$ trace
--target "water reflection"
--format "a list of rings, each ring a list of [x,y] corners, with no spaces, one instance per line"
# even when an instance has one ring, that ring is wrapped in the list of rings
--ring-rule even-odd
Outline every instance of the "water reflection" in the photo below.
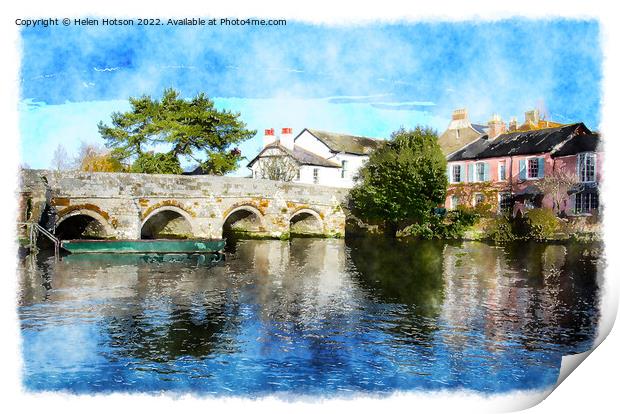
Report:
[[[68,256],[58,262],[41,254],[34,266],[21,265],[19,312],[23,337],[24,383],[30,390],[69,390],[74,392],[171,390],[214,394],[253,395],[275,392],[322,394],[357,392],[391,392],[396,390],[462,388],[491,392],[544,387],[555,383],[562,354],[587,351],[595,337],[598,318],[598,252],[596,246],[524,244],[499,248],[480,243],[400,242],[383,239],[330,240],[298,239],[290,241],[241,241],[231,246],[227,261],[211,267],[192,260],[137,260]]]

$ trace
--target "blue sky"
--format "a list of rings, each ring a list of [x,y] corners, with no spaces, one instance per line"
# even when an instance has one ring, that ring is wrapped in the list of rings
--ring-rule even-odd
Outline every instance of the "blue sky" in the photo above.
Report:
[[[109,122],[111,112],[127,110],[127,97],[147,94],[157,98],[165,87],[177,87],[186,98],[205,91],[222,108],[238,111],[250,128],[259,130],[257,136],[240,147],[250,160],[259,150],[262,132],[266,128],[293,127],[297,132],[306,127],[384,138],[401,126],[429,125],[441,131],[447,126],[453,108],[467,107],[474,122],[485,123],[493,113],[522,120],[524,111],[537,106],[545,109],[549,119],[565,122],[583,121],[592,129],[597,129],[600,121],[602,62],[599,27],[595,21],[514,19],[494,22],[411,22],[334,26],[304,24],[290,21],[286,27],[144,27],[53,27],[22,30],[21,95],[20,109],[21,161],[34,168],[48,168],[55,148],[61,144],[73,155],[82,141],[104,144],[95,128],[99,121]],[[247,174],[244,165],[237,174]]]

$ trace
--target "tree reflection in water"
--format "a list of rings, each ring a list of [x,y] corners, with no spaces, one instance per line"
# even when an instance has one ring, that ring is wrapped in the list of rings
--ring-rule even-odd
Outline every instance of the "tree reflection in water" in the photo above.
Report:
[[[282,391],[316,394],[357,391],[380,392],[415,389],[445,389],[462,388],[490,392],[545,387],[555,383],[562,354],[587,351],[595,337],[599,315],[597,276],[600,272],[598,246],[579,245],[517,244],[499,247],[475,242],[450,243],[425,241],[402,242],[380,238],[346,240],[296,239],[289,241],[241,241],[229,244],[227,261],[210,268],[195,263],[135,262],[98,258],[44,259],[29,267],[24,263],[21,270],[19,312],[22,327],[25,386],[32,390],[69,390],[74,392],[175,390],[240,395]]]

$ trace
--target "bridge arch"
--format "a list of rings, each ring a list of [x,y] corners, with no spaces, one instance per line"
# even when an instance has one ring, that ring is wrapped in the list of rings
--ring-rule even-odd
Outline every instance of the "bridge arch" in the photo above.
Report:
[[[113,227],[104,215],[91,209],[85,208],[73,208],[61,211],[58,215],[54,228],[55,235],[62,240],[75,239],[102,239],[115,237],[115,232]]]
[[[222,223],[222,235],[229,235],[243,233],[257,233],[264,232],[265,226],[264,216],[259,209],[251,205],[244,204],[235,207],[228,212],[225,216]]]
[[[293,236],[307,236],[320,235],[324,233],[324,223],[320,213],[310,208],[302,208],[292,213],[289,218],[289,222],[290,234]]]
[[[151,211],[142,219],[140,234],[141,239],[174,238],[192,238],[194,233],[192,221],[192,217],[188,212],[181,208],[173,205],[165,205]]]

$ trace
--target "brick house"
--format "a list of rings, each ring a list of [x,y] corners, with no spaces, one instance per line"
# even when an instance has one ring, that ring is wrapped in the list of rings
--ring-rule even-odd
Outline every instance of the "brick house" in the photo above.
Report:
[[[570,176],[572,181],[567,187],[565,196],[558,207],[560,215],[588,215],[598,213],[598,184],[601,180],[601,168],[603,160],[599,134],[591,131],[582,123],[546,128],[506,131],[500,119],[496,119],[498,126],[490,122],[489,133],[447,156],[449,184],[445,206],[451,210],[460,205],[474,207],[485,204],[491,211],[515,213],[537,207],[554,208],[554,196],[542,192],[542,179],[562,174]]]

